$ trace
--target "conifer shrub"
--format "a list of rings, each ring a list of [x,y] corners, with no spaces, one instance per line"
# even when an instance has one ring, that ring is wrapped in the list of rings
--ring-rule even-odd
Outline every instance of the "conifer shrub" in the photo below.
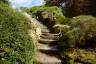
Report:
[[[29,24],[30,20],[21,14],[22,13],[17,12],[11,8],[10,8],[9,4],[7,4],[4,2],[0,1],[0,64],[32,64],[32,61],[31,61],[33,57],[35,49],[35,46],[34,46],[32,38],[28,35],[28,30],[31,29],[31,25]]]

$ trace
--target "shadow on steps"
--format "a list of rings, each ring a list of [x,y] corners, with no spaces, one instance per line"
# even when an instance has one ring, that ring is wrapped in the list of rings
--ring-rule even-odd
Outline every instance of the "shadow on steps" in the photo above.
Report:
[[[43,49],[39,50],[40,52],[50,56],[53,56],[59,59],[61,59],[61,61],[60,63],[39,63],[42,64],[67,64],[63,62],[65,60],[62,60],[59,55],[59,51],[57,50],[41,50]],[[54,61],[54,60],[53,59],[53,61]]]
[[[40,48],[40,52],[50,55],[54,56],[52,55],[58,55],[59,53],[59,51],[57,50],[41,50]]]
[[[40,49],[39,51],[50,56],[54,56],[58,58],[61,57],[59,55],[59,51],[57,50],[44,50]]]
[[[42,39],[38,41],[40,42],[38,43],[45,44],[57,44],[57,40],[50,40]]]

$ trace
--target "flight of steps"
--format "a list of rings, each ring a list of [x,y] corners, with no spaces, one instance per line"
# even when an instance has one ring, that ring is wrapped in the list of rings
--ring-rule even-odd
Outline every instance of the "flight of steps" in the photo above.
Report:
[[[41,28],[42,34],[40,37],[40,39],[37,47],[38,51],[37,53],[36,51],[37,55],[36,53],[36,58],[35,59],[41,63],[39,64],[63,64],[60,62],[62,62],[58,55],[59,55],[59,51],[57,47],[57,39],[56,38],[58,34],[54,34],[50,33],[50,30],[44,25],[34,18],[30,17],[32,16],[26,13],[23,13],[23,15],[25,15],[28,19],[29,17],[29,21],[30,20],[32,25],[34,25],[39,28]]]
[[[59,34],[53,34],[49,32],[51,31],[46,28],[41,28],[42,34],[39,41],[39,45],[37,46],[38,48],[37,58],[36,58],[40,63],[41,64],[61,64],[62,61],[61,60],[58,55],[59,55],[59,51],[56,44],[57,44],[57,35]],[[52,44],[52,45],[51,46],[51,44]]]

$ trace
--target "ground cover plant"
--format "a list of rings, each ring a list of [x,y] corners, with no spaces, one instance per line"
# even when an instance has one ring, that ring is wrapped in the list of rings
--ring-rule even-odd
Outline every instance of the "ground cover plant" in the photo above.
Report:
[[[35,46],[34,46],[32,38],[28,35],[28,30],[31,29],[31,25],[29,24],[30,20],[24,16],[23,17],[22,13],[17,12],[11,8],[10,8],[9,4],[5,3],[5,0],[0,0],[0,64],[32,64],[32,61],[31,61],[34,54]]]

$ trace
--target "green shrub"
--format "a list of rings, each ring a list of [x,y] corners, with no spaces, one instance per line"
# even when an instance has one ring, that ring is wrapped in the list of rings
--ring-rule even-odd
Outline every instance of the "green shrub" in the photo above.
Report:
[[[71,47],[75,48],[80,47],[86,48],[90,47],[88,48],[92,47],[92,48],[96,47],[96,18],[91,16],[85,16],[81,15],[81,16],[74,17],[71,21],[72,23],[69,25],[71,26],[70,30],[65,33],[66,32],[62,32],[62,33],[59,38],[60,42],[61,42],[60,45],[64,47]]]
[[[34,8],[33,6],[30,10],[30,14],[31,12],[32,16],[40,20],[42,20],[40,18],[44,15],[49,15],[48,18],[50,17],[51,19],[56,17],[58,15],[62,15],[63,16],[62,10],[60,8],[53,6],[55,7],[51,7],[41,6],[35,6]]]
[[[54,20],[58,22],[56,23],[63,24],[70,24],[71,18],[68,18],[61,15],[57,15],[56,18],[56,20]]]
[[[34,6],[36,7],[32,7],[30,10],[30,13],[34,14],[35,13],[40,12],[38,11],[43,12],[50,12],[55,14],[56,15],[63,15],[62,10],[59,8],[55,6],[53,7],[40,6]]]
[[[63,16],[62,10],[59,8],[55,6],[51,7],[41,6],[36,6],[31,8],[29,13],[33,16],[31,17],[33,17],[39,20],[40,21],[42,21],[45,25],[48,24],[47,26],[49,26],[50,28],[50,24],[52,28],[53,25],[58,24],[62,24],[69,23],[70,19],[71,18],[65,18],[67,17]]]
[[[34,54],[34,48],[35,48],[31,37],[28,35],[28,30],[32,28],[29,26],[32,26],[28,23],[31,21],[27,19],[29,18],[27,18],[20,13],[15,11],[11,8],[10,9],[9,5],[4,3],[5,2],[0,1],[0,64],[32,64],[32,63],[31,61]]]
[[[95,52],[91,50],[90,52],[90,50],[78,49],[77,50],[73,50],[75,51],[71,53],[68,53],[68,55],[70,58],[69,63],[72,64],[78,64],[76,63],[83,64],[96,64],[96,55],[93,53],[91,52]]]
[[[96,55],[94,51],[95,51],[94,48],[96,48],[96,18],[92,16],[88,16],[87,14],[87,16],[83,15],[79,16],[78,16],[71,19],[70,23],[67,24],[65,23],[66,26],[70,26],[70,27],[69,29],[65,29],[67,27],[62,27],[63,25],[61,27],[64,29],[58,28],[61,30],[60,33],[59,38],[58,36],[59,41],[58,43],[61,51],[60,54],[61,58],[64,60],[65,64],[96,64]],[[93,49],[93,51],[88,50],[90,49]],[[79,49],[82,48],[84,49]]]
[[[86,49],[88,50],[84,49],[75,49],[72,51],[64,51],[60,52],[61,57],[64,61],[64,64],[96,64],[96,55],[94,50],[92,49]]]

